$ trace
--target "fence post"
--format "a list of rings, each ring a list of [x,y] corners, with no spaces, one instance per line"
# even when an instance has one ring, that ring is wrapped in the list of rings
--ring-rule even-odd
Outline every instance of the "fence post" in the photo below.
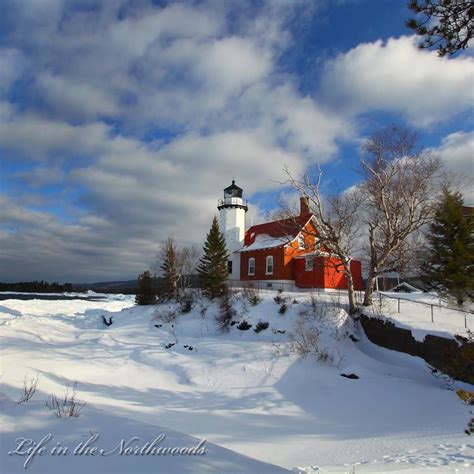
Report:
[[[400,313],[400,298],[398,298],[398,313]]]
[[[382,294],[383,293],[379,292],[379,302],[381,306],[382,304]]]
[[[465,329],[467,329],[467,315],[465,315]]]
[[[433,309],[433,305],[430,305],[431,309],[431,321],[434,322]]]

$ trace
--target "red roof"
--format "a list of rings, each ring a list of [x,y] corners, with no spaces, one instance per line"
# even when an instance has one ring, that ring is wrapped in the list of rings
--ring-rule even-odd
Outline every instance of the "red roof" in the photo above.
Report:
[[[313,215],[309,213],[305,213],[300,215],[284,219],[274,221],[252,226],[247,231],[245,235],[244,248],[254,243],[257,236],[262,235],[268,236],[274,238],[285,237],[292,241],[304,227],[307,222],[308,222]]]

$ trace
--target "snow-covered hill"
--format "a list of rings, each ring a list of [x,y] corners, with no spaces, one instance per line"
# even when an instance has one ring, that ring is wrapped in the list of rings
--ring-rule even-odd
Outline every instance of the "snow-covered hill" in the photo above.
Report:
[[[215,320],[219,307],[204,300],[195,303],[191,312],[182,315],[176,304],[136,308],[131,297],[115,297],[102,301],[32,301],[4,300],[0,309],[1,379],[1,442],[0,465],[7,467],[6,472],[23,472],[24,457],[8,454],[19,435],[37,440],[52,432],[51,448],[58,442],[74,446],[96,433],[100,435],[96,445],[106,449],[131,436],[138,436],[140,441],[151,441],[163,432],[168,445],[189,446],[205,437],[209,451],[203,456],[182,457],[130,456],[36,456],[28,470],[32,472],[276,472],[276,465],[288,469],[300,467],[302,472],[335,472],[348,472],[356,465],[356,472],[383,472],[401,468],[418,472],[424,468],[441,472],[471,472],[474,461],[474,445],[463,432],[469,411],[445,384],[432,376],[423,360],[373,346],[338,305],[338,301],[312,302],[309,294],[285,294],[287,311],[280,315],[281,304],[274,302],[275,293],[260,293],[261,303],[253,307],[243,294],[233,299],[237,322],[247,321],[253,327],[243,331],[235,324],[223,334]],[[60,396],[71,383],[77,382],[78,398],[87,403],[78,418],[59,419],[43,405],[52,392]],[[24,375],[39,376],[38,391],[31,401],[17,405]],[[315,354],[300,358],[301,346],[314,349]],[[270,327],[255,333],[257,322],[268,322]],[[113,316],[113,324],[107,328],[101,318]],[[347,379],[340,374],[356,374],[360,379]]]

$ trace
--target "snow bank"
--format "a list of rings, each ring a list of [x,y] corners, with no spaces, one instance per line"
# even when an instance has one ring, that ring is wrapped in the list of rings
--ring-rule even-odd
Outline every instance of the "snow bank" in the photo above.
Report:
[[[336,299],[316,298],[317,310],[313,318],[311,294],[284,293],[286,312],[279,313],[282,303],[274,302],[275,292],[259,292],[260,302],[254,307],[242,295],[233,299],[237,322],[247,321],[251,328],[242,332],[235,323],[227,333],[221,333],[215,320],[219,307],[204,300],[196,303],[189,314],[181,314],[177,304],[135,307],[132,296],[122,301],[111,298],[106,301],[2,301],[0,311],[0,354],[2,377],[1,391],[14,400],[18,399],[24,374],[39,375],[39,390],[32,401],[18,406],[6,398],[0,402],[1,442],[0,465],[9,467],[6,472],[21,470],[22,459],[7,454],[17,436],[37,437],[50,430],[56,440],[71,444],[96,431],[106,448],[125,435],[136,435],[148,441],[154,434],[167,433],[167,440],[188,444],[204,437],[215,450],[198,465],[175,458],[114,458],[101,463],[101,472],[147,472],[154,467],[156,472],[244,472],[278,472],[274,466],[259,465],[235,453],[288,469],[298,466],[320,466],[342,470],[345,464],[381,472],[395,468],[432,466],[460,470],[472,468],[473,448],[462,433],[469,411],[441,381],[433,377],[422,360],[374,346],[359,332]],[[320,331],[321,344],[336,348],[342,357],[338,366],[323,363],[311,354],[302,359],[293,349],[288,336],[301,316]],[[66,385],[77,380],[78,398],[88,403],[78,419],[56,419],[44,406],[44,400],[52,393],[60,395]],[[94,472],[96,462],[91,458],[36,458],[29,472]],[[270,327],[259,332],[254,331],[259,321],[268,322]],[[360,377],[357,381],[341,377],[341,373],[354,373]],[[103,325],[102,316],[114,318],[111,327]]]

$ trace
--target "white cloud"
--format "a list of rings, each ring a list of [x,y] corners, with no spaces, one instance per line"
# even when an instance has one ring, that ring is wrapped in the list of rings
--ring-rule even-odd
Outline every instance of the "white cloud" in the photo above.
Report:
[[[317,97],[302,94],[292,76],[278,73],[278,55],[292,42],[287,26],[296,7],[314,9],[319,2],[283,0],[263,2],[252,19],[247,15],[254,2],[175,2],[159,8],[147,1],[129,2],[118,0],[80,4],[50,0],[46,9],[40,1],[11,2],[15,30],[9,39],[8,52],[0,64],[8,72],[2,83],[5,99],[0,104],[0,148],[16,160],[40,161],[13,176],[24,181],[25,189],[12,199],[4,198],[3,229],[0,238],[1,256],[8,264],[10,278],[83,279],[133,277],[147,266],[160,241],[173,234],[178,241],[202,243],[223,188],[234,178],[247,194],[281,190],[282,168],[286,163],[295,175],[304,170],[309,162],[325,162],[337,155],[339,142],[356,138],[356,122],[332,106],[339,101],[357,114],[372,109],[396,110],[418,119],[433,111],[447,117],[461,107],[453,88],[462,89],[466,69],[473,65],[456,59],[445,68],[451,72],[439,72],[437,57],[415,51],[410,39],[362,45],[332,62],[326,70],[326,89]],[[407,68],[420,59],[421,79],[389,74],[385,81],[392,81],[393,94],[376,88],[385,56],[403,65],[405,51],[408,55]],[[434,77],[430,91],[437,91],[440,73],[447,94],[423,113],[415,102],[423,91],[419,83]],[[28,102],[26,109],[8,101],[8,90],[23,73],[27,79],[23,91]],[[37,201],[38,187],[58,184],[59,193]],[[254,224],[261,211],[255,204],[249,212]],[[365,68],[378,66],[373,80]],[[353,67],[353,78],[339,76]],[[406,90],[410,99],[402,100]]]
[[[0,48],[0,93],[5,94],[6,95],[12,85],[21,75],[27,66],[27,60],[21,51],[15,48]]]
[[[112,117],[119,114],[120,108],[113,96],[111,96],[105,88],[100,88],[90,84],[68,78],[55,76],[48,73],[41,73],[37,79],[37,86],[42,98],[54,112],[61,116],[68,117],[81,121],[95,119],[99,117]]]
[[[461,179],[462,190],[466,205],[474,205],[474,132],[464,132],[460,131],[448,135],[443,139],[441,145],[437,148],[431,150],[440,157],[447,169],[457,174]]]
[[[401,37],[397,39],[392,38],[385,42],[379,40],[373,43],[364,43],[328,62],[325,68],[320,91],[331,103],[356,114],[374,110],[400,113],[417,126],[427,126],[449,118],[460,112],[470,109],[474,103],[474,88],[472,87],[474,75],[474,58],[460,56],[454,59],[440,58],[435,51],[421,51],[416,46],[416,39],[412,37]]]
[[[461,131],[450,134],[444,138],[439,148],[435,150],[448,167],[457,172],[469,176],[474,177],[474,132],[463,132]]]
[[[109,127],[101,122],[79,125],[71,125],[65,122],[54,120],[50,120],[35,114],[14,114],[11,109],[5,120],[0,121],[0,146],[7,150],[18,151],[35,160],[43,160],[60,155],[70,157],[76,154],[85,155],[100,152],[109,131]]]

